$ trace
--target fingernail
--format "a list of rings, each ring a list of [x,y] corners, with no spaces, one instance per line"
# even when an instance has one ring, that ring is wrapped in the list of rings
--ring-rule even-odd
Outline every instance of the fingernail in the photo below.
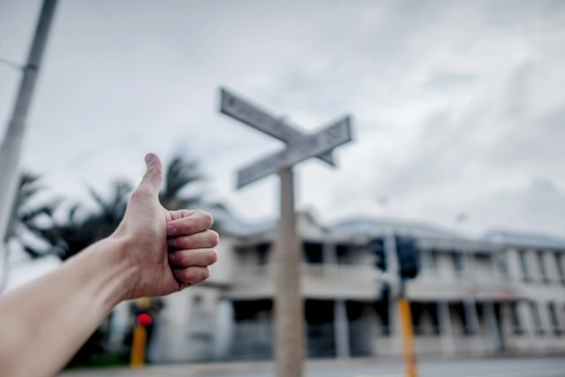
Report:
[[[171,224],[167,225],[167,233],[170,235],[175,233],[176,229],[177,228],[173,225],[169,225]]]
[[[146,154],[145,158],[145,162],[148,164],[152,161],[153,155],[149,153],[150,154]]]
[[[168,257],[169,262],[174,262],[175,256],[175,254],[174,253],[170,253],[169,252]]]
[[[168,245],[172,247],[176,247],[176,239],[169,239],[168,241]]]

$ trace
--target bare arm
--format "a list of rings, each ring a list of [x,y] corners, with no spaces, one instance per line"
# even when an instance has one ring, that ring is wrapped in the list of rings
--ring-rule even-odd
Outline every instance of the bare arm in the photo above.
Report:
[[[89,247],[54,272],[20,289],[0,298],[0,370],[3,376],[50,376],[55,374],[74,354],[116,304],[123,300],[145,296],[166,295],[203,281],[209,276],[209,267],[216,259],[217,234],[209,229],[213,221],[208,214],[197,211],[167,211],[160,206],[157,197],[162,178],[162,168],[159,159],[150,154],[147,161],[148,169],[140,185],[131,198],[123,221],[113,235]]]

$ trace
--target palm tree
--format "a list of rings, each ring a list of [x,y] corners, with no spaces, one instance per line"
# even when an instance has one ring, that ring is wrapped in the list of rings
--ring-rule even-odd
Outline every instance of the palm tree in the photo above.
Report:
[[[3,241],[6,246],[5,252],[3,253],[2,270],[0,273],[0,293],[4,290],[8,281],[9,267],[9,257],[14,241],[33,259],[37,258],[50,254],[56,254],[56,249],[50,239],[43,234],[45,230],[49,228],[53,222],[52,216],[60,201],[56,199],[36,206],[33,202],[37,194],[45,188],[39,183],[40,176],[27,172],[21,175],[6,233]]]
[[[69,211],[67,217],[64,222],[57,224],[48,230],[48,236],[52,241],[60,246],[62,250],[61,257],[64,261],[99,240],[108,236],[116,229],[124,215],[129,194],[132,190],[132,186],[128,183],[124,181],[117,181],[113,183],[112,192],[109,198],[105,199],[102,195],[90,187],[89,190],[90,196],[97,205],[96,210],[81,217],[79,212],[84,212],[84,208],[82,208],[78,205],[73,206]]]
[[[51,227],[54,221],[53,214],[62,200],[54,199],[42,204],[36,205],[33,202],[36,197],[45,187],[40,184],[40,176],[25,171],[21,176],[10,221],[10,225],[4,240],[6,244],[14,240],[18,242],[26,253],[33,259],[50,254],[56,253],[56,249],[50,238],[46,236],[44,232]]]
[[[204,179],[199,170],[197,160],[186,160],[180,154],[176,154],[171,160],[165,168],[165,175],[164,184],[159,196],[161,202],[164,207],[170,210],[187,209],[192,207],[201,200],[201,193],[187,192],[190,185],[201,182]]]

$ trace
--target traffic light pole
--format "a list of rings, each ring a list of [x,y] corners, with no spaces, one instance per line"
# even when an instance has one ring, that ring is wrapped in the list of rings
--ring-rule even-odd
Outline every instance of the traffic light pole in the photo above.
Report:
[[[140,323],[136,315],[136,320],[133,332],[132,341],[131,353],[130,358],[130,368],[140,368],[144,367],[145,363],[146,350],[147,344],[147,329],[144,323]],[[146,297],[142,297],[137,300],[136,304],[137,310],[147,310],[151,307],[151,302],[150,298]]]
[[[401,277],[400,280],[400,288],[398,304],[401,319],[403,350],[405,365],[406,377],[417,377],[416,357],[414,350],[414,344],[412,320],[410,305],[405,293],[405,279]]]

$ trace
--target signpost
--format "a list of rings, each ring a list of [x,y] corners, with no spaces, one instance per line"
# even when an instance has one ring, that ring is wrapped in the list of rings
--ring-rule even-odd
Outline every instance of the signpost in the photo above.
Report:
[[[222,88],[221,91],[221,112],[273,137],[278,139],[286,143],[291,144],[296,140],[301,140],[305,135],[300,131],[289,126],[284,123],[284,118],[277,118],[269,114],[258,107],[242,99]],[[334,166],[332,155],[332,150],[317,157],[332,166]]]
[[[300,139],[296,141],[289,147],[282,151],[270,155],[238,171],[238,181],[237,186],[240,188],[262,178],[275,173],[282,167],[290,167],[302,161],[315,156],[323,156],[334,148],[351,140],[350,125],[350,118],[347,117],[324,129],[315,134],[304,136]]]
[[[241,188],[271,174],[279,174],[281,183],[281,212],[274,249],[275,277],[275,353],[277,377],[299,377],[303,375],[304,347],[304,324],[303,303],[300,284],[301,244],[297,235],[294,205],[294,179],[292,166],[313,156],[333,166],[332,152],[334,148],[351,141],[351,124],[349,116],[331,124],[318,132],[308,135],[284,123],[283,119],[274,116],[225,89],[221,89],[221,103],[220,112],[227,115],[286,143],[286,148],[239,170],[238,174],[237,189]]]

